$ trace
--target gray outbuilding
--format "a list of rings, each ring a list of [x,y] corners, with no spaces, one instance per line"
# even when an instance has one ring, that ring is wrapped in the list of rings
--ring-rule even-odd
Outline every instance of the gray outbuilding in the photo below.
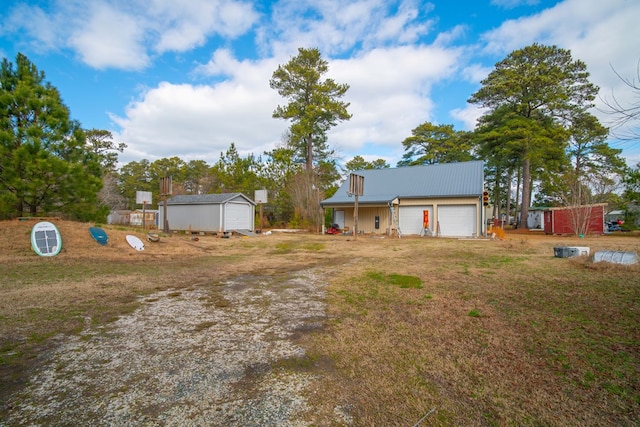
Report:
[[[173,231],[182,231],[224,233],[243,230],[254,231],[255,203],[242,193],[224,193],[222,194],[187,195],[177,195],[167,200],[167,214],[169,229]],[[159,224],[164,224],[164,215],[163,202],[159,202],[159,209],[160,215]]]

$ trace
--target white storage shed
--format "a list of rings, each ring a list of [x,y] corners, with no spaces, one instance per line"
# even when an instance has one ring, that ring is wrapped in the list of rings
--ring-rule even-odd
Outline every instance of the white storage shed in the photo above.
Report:
[[[229,232],[243,230],[254,231],[255,203],[242,193],[224,193],[222,194],[188,195],[178,195],[167,200],[167,216],[169,229],[173,231],[214,232]],[[159,202],[159,224],[164,224],[164,213],[163,202]]]

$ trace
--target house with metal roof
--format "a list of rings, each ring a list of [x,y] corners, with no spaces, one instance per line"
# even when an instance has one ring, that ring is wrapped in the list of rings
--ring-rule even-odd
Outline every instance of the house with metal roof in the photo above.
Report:
[[[364,187],[362,195],[358,197],[358,232],[376,234],[425,235],[459,237],[467,237],[483,235],[485,230],[484,210],[482,200],[484,185],[484,165],[482,161],[465,162],[369,170],[362,170],[354,173],[364,177]],[[351,232],[354,227],[355,196],[349,194],[349,180],[347,179],[332,197],[321,202],[323,209],[333,209],[333,222],[343,229],[348,228]]]
[[[242,193],[223,193],[221,194],[187,195],[177,195],[167,200],[167,216],[169,230],[176,231],[207,232],[222,233],[236,231],[254,231],[255,203]],[[164,224],[164,202],[160,201],[159,206],[160,217],[159,224]]]

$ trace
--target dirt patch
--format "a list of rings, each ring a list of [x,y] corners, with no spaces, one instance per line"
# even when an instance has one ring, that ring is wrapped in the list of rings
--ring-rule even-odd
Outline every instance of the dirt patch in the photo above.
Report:
[[[156,425],[209,425],[213,426],[280,425],[306,425],[301,420],[308,406],[301,392],[315,379],[303,369],[292,369],[292,360],[304,360],[306,351],[291,339],[295,332],[318,325],[324,316],[324,287],[321,270],[307,270],[283,277],[243,277],[225,282],[220,286],[201,286],[188,290],[168,290],[144,297],[142,306],[135,312],[106,326],[93,327],[87,318],[87,327],[79,336],[59,337],[57,349],[46,357],[46,361],[25,390],[13,400],[8,425],[116,425],[123,426]],[[226,304],[218,304],[221,295]],[[278,369],[279,362],[288,369]]]

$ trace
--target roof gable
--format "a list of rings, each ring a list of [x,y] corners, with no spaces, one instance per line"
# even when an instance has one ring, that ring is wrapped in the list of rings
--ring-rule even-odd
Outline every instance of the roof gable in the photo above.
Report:
[[[465,162],[418,166],[357,171],[356,174],[364,176],[364,190],[363,195],[359,197],[359,203],[373,203],[390,202],[396,198],[425,198],[448,197],[481,196],[483,190],[484,182],[484,165],[482,161]],[[333,197],[321,202],[320,204],[353,203],[353,198],[349,197],[347,193],[349,183],[347,178],[340,187]]]
[[[223,204],[235,200],[246,201],[254,205],[256,204],[242,193],[221,193],[219,194],[186,195],[177,195],[167,200],[167,205],[178,205],[201,204]]]

